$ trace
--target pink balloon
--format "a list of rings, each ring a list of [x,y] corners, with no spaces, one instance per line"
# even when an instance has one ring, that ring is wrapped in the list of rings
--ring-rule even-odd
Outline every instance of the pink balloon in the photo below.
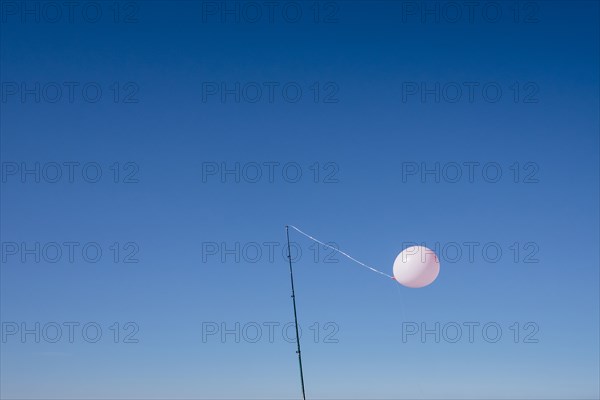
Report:
[[[439,260],[435,253],[431,250],[422,246],[412,246],[402,251],[396,258],[393,265],[393,273],[395,280],[404,286],[411,288],[421,288],[429,285],[437,278],[440,268]]]

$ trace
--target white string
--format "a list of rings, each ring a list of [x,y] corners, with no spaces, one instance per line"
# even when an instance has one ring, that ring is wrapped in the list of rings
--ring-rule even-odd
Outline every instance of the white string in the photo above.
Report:
[[[309,239],[314,241],[341,254],[360,265],[369,269],[372,271],[392,279],[396,279],[394,277],[384,273],[354,258],[346,253],[323,242],[305,233],[293,225],[288,226],[292,228]]]

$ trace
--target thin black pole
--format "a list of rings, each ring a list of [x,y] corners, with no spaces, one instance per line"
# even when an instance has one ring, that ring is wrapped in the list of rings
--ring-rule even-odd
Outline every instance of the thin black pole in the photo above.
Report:
[[[289,236],[289,229],[286,224],[286,229],[288,252],[288,256],[290,272],[291,284],[293,305],[294,313],[295,325],[297,344],[297,351],[299,362],[302,391],[303,399],[306,400],[304,382],[302,364],[300,345],[300,339],[299,335],[297,313],[295,297],[294,284],[292,264],[290,243]]]

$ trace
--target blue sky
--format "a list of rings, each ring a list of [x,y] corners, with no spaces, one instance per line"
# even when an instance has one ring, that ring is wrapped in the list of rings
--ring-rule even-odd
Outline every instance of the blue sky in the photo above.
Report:
[[[286,224],[292,224],[389,274],[398,252],[416,242],[438,250],[442,269],[434,285],[418,290],[405,288],[311,243],[293,231],[296,284],[307,398],[447,399],[452,398],[599,398],[599,57],[598,2],[484,2],[473,10],[465,2],[281,2],[274,9],[265,2],[86,2],[72,10],[54,2],[22,4],[3,0],[0,11],[1,149],[1,316],[0,397],[10,399],[133,398],[299,398],[300,392],[297,359],[284,327],[293,320],[288,265],[282,253]]]

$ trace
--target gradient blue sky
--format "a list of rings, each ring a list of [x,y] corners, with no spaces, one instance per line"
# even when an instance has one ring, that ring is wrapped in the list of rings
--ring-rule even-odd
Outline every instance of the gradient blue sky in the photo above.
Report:
[[[203,254],[206,243],[244,244],[285,241],[284,224],[293,224],[321,239],[334,242],[359,259],[390,273],[395,256],[410,242],[445,245],[464,242],[497,243],[504,253],[496,264],[475,253],[475,260],[442,261],[440,277],[430,288],[409,290],[338,257],[338,264],[312,260],[311,243],[292,232],[292,239],[304,249],[295,269],[300,323],[306,329],[302,347],[308,398],[495,398],[599,398],[599,3],[545,1],[522,5],[515,23],[514,2],[498,2],[503,17],[493,24],[476,10],[473,22],[403,14],[414,2],[393,1],[318,3],[320,12],[335,12],[336,21],[314,23],[313,2],[298,3],[304,14],[299,23],[288,22],[277,13],[273,22],[224,21],[201,10],[214,3],[197,1],[119,3],[120,15],[135,12],[135,23],[114,23],[113,2],[101,2],[103,16],[98,23],[87,22],[76,12],[74,23],[24,20],[2,8],[0,66],[2,86],[0,153],[5,173],[10,163],[98,162],[104,171],[100,182],[23,182],[15,175],[2,181],[0,230],[4,257],[0,270],[2,323],[98,323],[104,330],[99,343],[35,340],[11,335],[0,346],[0,397],[10,399],[133,398],[299,398],[300,392],[294,344],[283,341],[279,330],[273,344],[263,337],[258,343],[202,337],[202,323],[286,323],[292,320],[288,266],[281,256],[256,262]],[[98,242],[104,251],[101,262],[26,262],[6,253],[7,242],[69,242]],[[220,102],[216,96],[203,100],[203,83],[296,82],[304,89],[301,101]],[[202,163],[273,162],[301,164],[304,175],[298,183],[287,183],[278,173],[272,182],[247,183],[202,176]],[[486,102],[478,91],[473,102],[421,101],[415,96],[402,101],[403,83],[496,82],[504,91],[497,103]],[[403,323],[496,323],[504,330],[500,342],[487,343],[478,332],[473,341],[402,340]],[[462,163],[471,161],[500,164],[503,174],[498,183],[488,183],[480,176],[455,183],[401,176],[405,163]],[[8,95],[10,83],[97,82],[103,89],[103,100],[91,104],[78,96],[53,103]],[[137,343],[114,343],[109,328],[114,322],[138,324]],[[137,243],[139,263],[113,263],[110,244]],[[138,183],[112,183],[110,164],[136,163]],[[338,343],[313,343],[308,325],[336,323]],[[538,326],[537,343],[514,343],[509,327],[516,322]],[[137,104],[111,101],[113,82],[135,83]],[[314,183],[310,165],[336,163],[338,183]],[[514,182],[510,166],[535,162],[537,183]],[[314,102],[310,87],[316,82],[338,88],[335,103]],[[533,103],[512,100],[514,82],[539,89]],[[534,243],[537,263],[523,263],[524,249],[515,263],[510,245]]]

